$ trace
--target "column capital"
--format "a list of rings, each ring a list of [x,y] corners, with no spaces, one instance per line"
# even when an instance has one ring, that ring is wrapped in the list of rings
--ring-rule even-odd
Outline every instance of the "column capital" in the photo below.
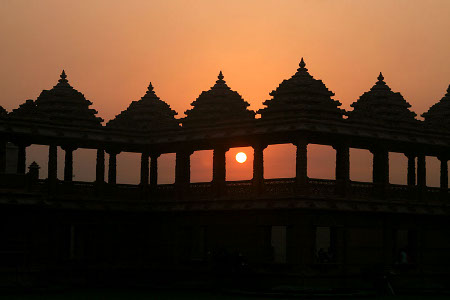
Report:
[[[267,148],[268,145],[269,144],[265,143],[258,141],[259,142],[252,143],[251,147],[255,150],[257,149],[261,150],[265,150],[263,149]]]
[[[350,148],[348,143],[346,142],[336,142],[331,145],[333,149],[337,150],[341,149],[345,149]]]
[[[78,149],[78,147],[70,144],[65,144],[60,146],[62,150],[67,151],[76,151],[74,150]]]
[[[225,145],[220,144],[216,144],[215,146],[214,144],[213,150],[223,150],[225,152],[229,151],[230,147]]]
[[[105,148],[105,150],[104,151],[110,155],[117,155],[122,152],[120,151],[122,150],[120,150],[116,148]]]
[[[299,146],[307,146],[309,144],[308,140],[304,137],[300,137],[296,139],[291,143],[294,145],[298,147]]]
[[[418,155],[417,153],[413,152],[405,152],[404,154],[407,158],[411,159],[415,159]]]
[[[447,162],[449,159],[449,155],[447,154],[441,154],[436,157],[442,162]]]
[[[149,157],[152,159],[156,159],[160,157],[161,155],[161,153],[160,152],[156,152],[150,151],[149,153]]]

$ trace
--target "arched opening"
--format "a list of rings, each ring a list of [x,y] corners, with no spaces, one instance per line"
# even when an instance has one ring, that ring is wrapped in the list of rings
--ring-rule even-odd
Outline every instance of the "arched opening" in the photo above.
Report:
[[[440,187],[440,162],[438,158],[436,157],[426,156],[426,185],[430,187]]]
[[[73,152],[73,176],[74,174],[73,180],[76,181],[93,182],[96,178],[96,151],[98,150],[92,149],[85,149],[81,148]]]
[[[291,144],[279,144],[275,145],[269,145],[264,151],[264,178],[268,179],[275,178],[294,178],[296,175],[296,147]]]
[[[363,182],[372,182],[372,165],[373,155],[369,150],[363,149],[350,148],[350,178],[352,181]]]
[[[44,179],[48,177],[48,162],[49,146],[43,145],[32,145],[27,147],[27,151],[26,164],[27,168],[26,172],[28,172],[28,166],[34,161],[40,166],[39,173],[39,178]],[[6,172],[8,173],[12,171],[15,173],[17,167],[16,165],[8,167],[8,163],[7,165]],[[7,163],[11,160],[7,156]],[[11,161],[16,161],[16,159],[15,159]]]
[[[336,151],[330,146],[314,144],[308,144],[307,151],[308,155],[307,162],[307,169],[308,178],[323,179],[327,179],[334,180],[335,178],[336,155]]]
[[[117,155],[117,184],[139,184],[140,180],[140,170],[141,154],[139,153],[122,152]],[[107,160],[104,164],[108,165],[109,156],[108,154]]]
[[[406,185],[407,183],[407,172],[408,158],[402,153],[389,152],[389,183],[393,184]]]
[[[213,165],[213,150],[204,150],[200,151],[196,151],[191,155],[190,160],[190,168],[191,172],[190,181],[193,182],[208,182],[212,181]]]
[[[237,148],[231,148],[227,151],[226,156],[226,180],[230,181],[251,180],[253,176],[253,147],[239,147]],[[246,161],[240,164],[236,159],[236,155],[240,152],[245,153],[247,157]]]
[[[160,184],[174,184],[175,180],[175,170],[176,154],[174,153],[165,153],[167,154],[162,154],[158,159],[158,178],[157,183]]]

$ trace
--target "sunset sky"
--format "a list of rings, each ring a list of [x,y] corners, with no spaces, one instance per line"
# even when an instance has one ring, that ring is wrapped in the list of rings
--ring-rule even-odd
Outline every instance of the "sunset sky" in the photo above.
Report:
[[[43,89],[49,89],[56,84],[62,69],[66,70],[70,84],[92,101],[100,116],[107,121],[126,108],[131,101],[141,99],[151,80],[157,94],[182,116],[199,94],[213,85],[220,70],[224,72],[225,80],[232,89],[238,91],[254,110],[261,108],[264,100],[269,99],[269,92],[295,73],[300,59],[304,57],[310,73],[316,78],[321,79],[343,104],[345,110],[375,83],[379,72],[383,72],[385,80],[392,89],[401,93],[419,116],[443,97],[450,82],[450,0],[416,1],[412,0],[344,1],[286,1],[132,1],[94,1],[0,0],[0,104],[9,112],[27,99],[36,99]],[[267,149],[266,177],[293,175],[292,159],[295,155],[294,147],[274,146]],[[310,150],[311,177],[334,177],[334,151],[329,148],[312,146]],[[75,180],[93,180],[95,151],[78,150],[75,154]],[[121,154],[118,163],[118,181],[135,182],[139,174],[137,155]],[[212,152],[195,153],[192,158],[193,178],[200,181],[211,180]],[[355,179],[370,180],[370,155],[361,151],[352,151],[352,175]],[[250,160],[240,166],[230,157],[228,179],[248,179],[251,174],[251,151],[246,150]],[[36,159],[46,173],[46,148],[33,146],[29,151],[28,162]],[[394,164],[403,164],[391,172],[394,182],[403,183],[406,159],[394,153]],[[430,185],[437,184],[437,161],[429,160]],[[161,167],[168,170],[173,167],[173,158],[161,158]],[[160,177],[169,182],[172,175],[167,171]],[[234,148],[227,156],[238,153]]]

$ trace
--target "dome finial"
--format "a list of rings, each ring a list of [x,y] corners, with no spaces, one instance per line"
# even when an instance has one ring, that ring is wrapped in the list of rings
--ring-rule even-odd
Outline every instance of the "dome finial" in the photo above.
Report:
[[[384,79],[384,75],[383,77],[382,72],[380,72],[380,73],[377,79],[378,79],[379,82],[382,82]]]
[[[154,89],[152,84],[150,81],[148,88],[148,92],[153,92],[153,88]]]
[[[225,84],[225,81],[222,79],[224,79],[224,75],[223,75],[222,71],[220,71],[218,77],[218,81],[217,79],[216,84]]]
[[[300,68],[303,69],[305,68],[306,64],[304,61],[303,57],[302,56],[301,61],[299,64]]]
[[[68,83],[67,76],[64,69],[63,68],[61,75],[60,74],[60,79],[57,81],[61,84],[66,84]]]

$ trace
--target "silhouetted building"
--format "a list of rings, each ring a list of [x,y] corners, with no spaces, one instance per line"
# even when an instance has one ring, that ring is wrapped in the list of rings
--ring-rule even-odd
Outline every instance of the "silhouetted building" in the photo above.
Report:
[[[259,112],[259,120],[239,94],[228,87],[221,72],[215,85],[209,90],[201,93],[183,119],[175,119],[176,112],[156,96],[151,83],[144,96],[103,126],[83,94],[72,88],[63,72],[57,85],[51,90],[44,90],[36,100],[28,100],[10,113],[0,109],[0,274],[4,284],[74,281],[124,280],[137,281],[150,277],[174,278],[204,274],[247,274],[248,279],[264,276],[314,285],[319,281],[338,284],[363,282],[367,275],[376,276],[394,271],[398,281],[416,279],[445,281],[449,279],[450,223],[450,200],[448,186],[448,163],[450,146],[449,117],[449,92],[424,115],[425,121],[418,121],[400,93],[391,92],[381,73],[375,85],[352,105],[353,111],[345,112],[323,82],[311,77],[302,58],[298,72],[280,84]],[[268,145],[292,143],[297,147],[295,178],[264,179],[264,150]],[[308,144],[331,145],[336,151],[335,180],[308,178]],[[253,179],[246,181],[226,181],[226,154],[229,148],[246,146],[254,148]],[[140,185],[117,185],[117,154],[123,152],[141,153]],[[92,182],[73,182],[73,153],[78,148],[96,149],[96,180]],[[373,182],[357,182],[350,180],[350,148],[367,149],[373,154]],[[213,150],[213,181],[204,183],[190,183],[190,155],[196,150]],[[408,157],[407,185],[394,185],[389,182],[389,152],[403,153]],[[39,180],[39,166],[32,162],[27,170],[26,150],[31,144],[48,145],[48,178]],[[176,153],[175,184],[158,184],[158,157],[165,153]],[[427,187],[426,155],[440,159],[440,188]],[[7,142],[15,143],[15,174],[6,174]],[[57,146],[64,150],[64,181],[57,178]],[[108,173],[105,177],[105,152],[109,153]]]

